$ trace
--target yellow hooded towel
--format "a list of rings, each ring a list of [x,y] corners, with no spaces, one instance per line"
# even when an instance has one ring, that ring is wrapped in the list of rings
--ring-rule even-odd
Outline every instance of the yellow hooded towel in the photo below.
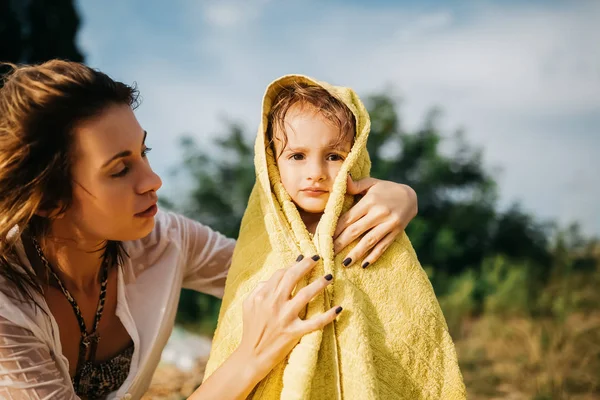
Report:
[[[322,330],[305,335],[284,362],[275,367],[269,375],[259,383],[249,397],[253,399],[314,399],[318,400],[351,399],[465,399],[466,395],[453,342],[448,332],[447,325],[428,278],[421,266],[406,234],[402,233],[377,262],[365,269],[356,266],[347,268],[341,263],[349,249],[334,256],[332,239],[339,215],[353,205],[353,196],[345,195],[348,172],[355,179],[367,177],[371,168],[366,147],[370,124],[368,113],[356,94],[351,89],[333,86],[299,75],[287,75],[273,82],[267,89],[263,100],[262,117],[255,145],[256,181],[243,219],[228,278],[218,324],[205,374],[205,381],[239,345],[242,335],[242,302],[260,281],[266,281],[277,270],[292,264],[298,254],[319,254],[321,259],[308,278],[298,288],[329,273],[335,277],[325,292],[309,303],[302,318],[311,318],[339,304],[345,308],[337,320]],[[273,99],[282,88],[294,82],[321,86],[350,109],[357,121],[355,142],[336,179],[324,213],[312,239],[295,206],[281,183],[274,156],[266,136],[267,118]]]

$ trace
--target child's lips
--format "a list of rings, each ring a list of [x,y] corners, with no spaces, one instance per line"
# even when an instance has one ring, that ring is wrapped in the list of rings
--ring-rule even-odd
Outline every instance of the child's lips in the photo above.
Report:
[[[307,189],[303,189],[302,191],[305,195],[317,197],[322,195],[328,193],[328,191],[324,189],[316,188],[305,188]]]

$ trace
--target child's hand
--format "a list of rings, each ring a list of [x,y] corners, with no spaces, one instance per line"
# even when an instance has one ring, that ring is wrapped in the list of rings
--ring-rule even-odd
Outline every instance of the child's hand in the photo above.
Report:
[[[364,195],[352,208],[340,217],[334,237],[334,251],[337,253],[363,235],[356,247],[350,252],[344,262],[345,266],[350,266],[353,262],[364,258],[362,265],[363,269],[373,263],[380,257],[387,248],[417,214],[417,197],[415,191],[406,185],[370,178],[366,178],[355,182],[348,176],[347,194]]]

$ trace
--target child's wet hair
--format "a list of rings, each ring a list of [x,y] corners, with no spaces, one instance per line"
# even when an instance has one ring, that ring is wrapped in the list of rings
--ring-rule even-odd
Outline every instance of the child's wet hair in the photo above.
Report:
[[[280,149],[284,149],[287,143],[287,134],[284,123],[286,115],[290,108],[296,104],[308,107],[322,116],[336,128],[339,133],[336,145],[348,139],[353,140],[355,136],[356,124],[355,116],[345,104],[333,96],[326,90],[319,86],[296,82],[282,87],[280,92],[274,97],[268,116],[267,134],[268,142],[268,146],[272,146],[274,142],[275,128],[279,128],[278,130],[282,135],[281,139],[283,144]],[[279,154],[274,157],[278,158]]]

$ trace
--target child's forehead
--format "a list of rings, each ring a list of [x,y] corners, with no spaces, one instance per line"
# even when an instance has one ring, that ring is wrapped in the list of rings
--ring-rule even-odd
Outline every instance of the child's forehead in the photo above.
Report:
[[[285,148],[291,149],[324,148],[346,150],[350,149],[354,140],[348,133],[344,134],[341,130],[334,127],[324,132],[317,132],[309,130],[296,130],[289,126],[284,133],[280,132],[275,135],[275,140],[281,145],[285,144]]]
[[[277,145],[287,148],[331,148],[349,150],[354,142],[354,129],[349,129],[347,122],[343,120],[343,115],[339,115],[323,110],[308,102],[299,101],[291,105],[284,114],[275,119],[273,126],[272,137]]]

